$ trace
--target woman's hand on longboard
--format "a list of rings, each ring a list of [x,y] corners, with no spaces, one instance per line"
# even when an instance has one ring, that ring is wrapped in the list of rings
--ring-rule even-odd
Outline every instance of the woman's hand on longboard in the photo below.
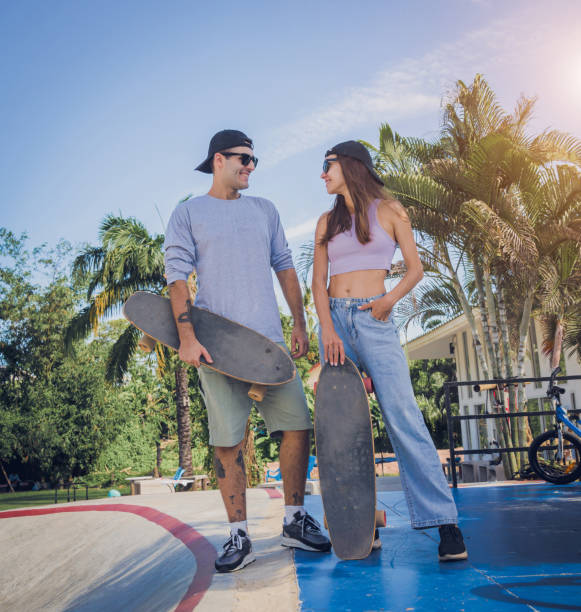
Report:
[[[196,341],[192,343],[180,343],[179,354],[179,358],[186,363],[193,365],[196,367],[200,367],[200,362],[202,357],[208,363],[213,363],[213,360],[206,348],[199,342]]]
[[[345,361],[345,352],[343,342],[333,328],[333,329],[322,330],[322,341],[324,349],[324,361],[329,362],[331,366],[336,366],[339,362],[343,365]]]

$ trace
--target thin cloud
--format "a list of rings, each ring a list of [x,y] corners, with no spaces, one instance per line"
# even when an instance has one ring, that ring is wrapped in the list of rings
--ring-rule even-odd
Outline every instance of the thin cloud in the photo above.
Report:
[[[300,224],[293,226],[285,231],[286,236],[288,240],[292,240],[301,237],[309,235],[313,235],[315,230],[318,219],[318,217],[314,217]]]
[[[380,72],[370,85],[340,92],[334,101],[330,100],[314,111],[271,132],[268,139],[273,145],[263,153],[264,166],[272,166],[294,155],[336,138],[341,134],[353,133],[359,125],[375,122],[393,121],[431,111],[436,111],[440,106],[442,93],[452,88],[456,78],[472,78],[476,72],[488,72],[499,63],[508,64],[527,50],[530,55],[530,42],[528,35],[534,19],[531,15],[525,24],[521,14],[518,22],[513,19],[496,21],[484,28],[467,33],[456,42],[444,44],[418,58],[410,58],[398,62],[398,69],[388,68]],[[542,39],[541,27],[536,22],[535,31],[538,39]]]

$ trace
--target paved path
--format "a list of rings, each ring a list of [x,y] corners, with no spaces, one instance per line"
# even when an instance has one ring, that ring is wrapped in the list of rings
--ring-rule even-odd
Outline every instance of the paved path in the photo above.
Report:
[[[212,563],[225,538],[225,517],[219,492],[213,491],[126,497],[0,513],[0,608],[1,612],[64,611],[188,611],[284,612],[329,610],[458,611],[581,611],[581,483],[560,487],[546,484],[466,487],[454,491],[470,556],[467,562],[440,564],[437,560],[438,535],[436,530],[411,531],[407,509],[398,477],[378,479],[379,500],[387,510],[388,527],[381,530],[383,548],[363,561],[342,562],[332,553],[291,552],[279,544],[284,500],[263,489],[248,490],[249,526],[258,560],[240,572],[215,575]],[[322,522],[323,511],[320,495],[311,495],[305,500],[310,511]]]

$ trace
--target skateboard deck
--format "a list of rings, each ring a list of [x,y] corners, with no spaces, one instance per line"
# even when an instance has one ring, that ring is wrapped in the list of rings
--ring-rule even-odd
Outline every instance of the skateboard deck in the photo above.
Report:
[[[204,309],[191,306],[190,314],[196,336],[202,345],[206,347],[213,360],[212,364],[202,363],[206,367],[241,381],[260,386],[280,385],[295,379],[295,367],[290,355],[278,345],[258,332]],[[131,323],[149,337],[178,351],[180,343],[171,304],[169,299],[152,293],[139,291],[133,294],[123,306],[123,314]]]
[[[344,365],[330,366],[327,362],[322,368],[317,387],[315,405],[315,434],[320,483],[326,522],[335,554],[342,559],[361,559],[368,556],[372,548],[376,518],[376,492],[374,450],[372,425],[366,390],[360,374],[354,363],[346,357]]]

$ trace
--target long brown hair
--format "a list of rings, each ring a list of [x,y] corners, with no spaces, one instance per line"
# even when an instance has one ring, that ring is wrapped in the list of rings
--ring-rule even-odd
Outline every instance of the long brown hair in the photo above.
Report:
[[[367,244],[371,239],[370,235],[368,213],[369,206],[374,199],[388,200],[394,199],[389,192],[373,178],[368,169],[359,161],[349,157],[337,155],[337,159],[342,169],[344,179],[354,204],[355,229],[358,240],[361,244]],[[325,246],[335,235],[351,229],[352,224],[351,215],[346,205],[344,195],[338,194],[335,199],[333,207],[327,217],[327,224],[326,231],[320,242],[321,246]]]

